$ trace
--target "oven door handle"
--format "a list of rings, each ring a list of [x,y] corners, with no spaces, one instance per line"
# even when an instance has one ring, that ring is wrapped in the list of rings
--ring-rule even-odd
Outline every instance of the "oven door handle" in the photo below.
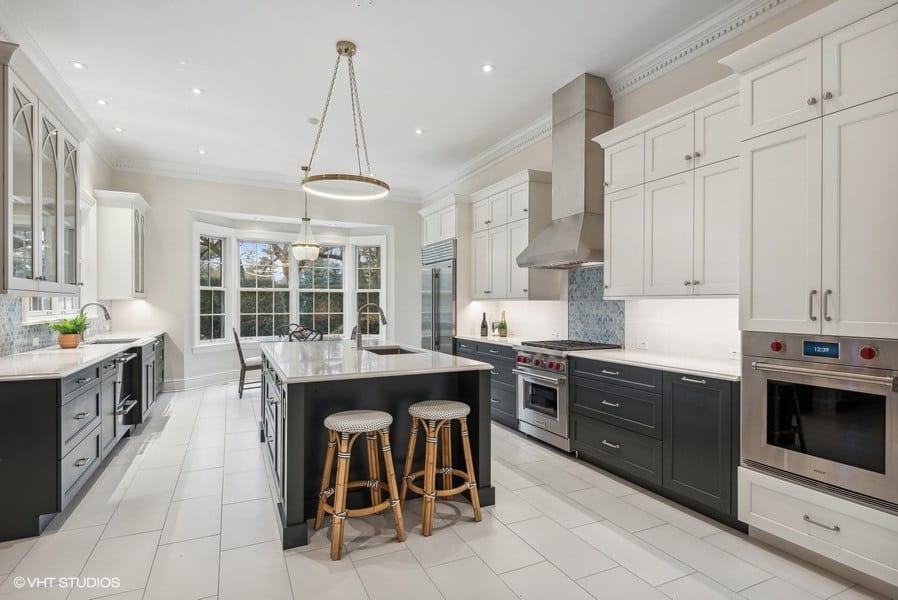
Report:
[[[750,364],[754,370],[767,371],[791,374],[802,375],[816,376],[843,381],[872,384],[884,386],[889,388],[894,392],[898,392],[898,377],[892,376],[875,376],[840,372],[836,372],[824,370],[773,364],[755,361]]]
[[[557,385],[565,382],[567,378],[555,378],[523,371],[517,369],[513,369],[512,372],[525,378],[531,378],[551,383]]]

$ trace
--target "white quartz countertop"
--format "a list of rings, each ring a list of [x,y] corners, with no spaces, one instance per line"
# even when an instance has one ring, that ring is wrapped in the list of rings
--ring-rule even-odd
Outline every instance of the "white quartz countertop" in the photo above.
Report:
[[[676,372],[691,375],[734,381],[741,381],[741,360],[687,357],[683,356],[648,352],[643,350],[620,349],[573,351],[569,356],[615,363],[632,365]]]
[[[508,346],[517,346],[522,344],[522,342],[525,338],[513,336],[504,337],[492,336],[483,337],[478,335],[455,335],[457,339]],[[534,338],[526,338],[531,340]]]
[[[31,379],[63,378],[83,368],[106,359],[132,347],[147,344],[164,331],[159,330],[137,330],[133,331],[116,331],[91,337],[80,345],[77,349],[62,349],[56,346],[0,357],[0,381],[9,381]],[[127,340],[120,343],[90,344],[89,342],[96,339]]]
[[[441,373],[493,369],[489,364],[442,353],[405,346],[401,347],[415,352],[410,354],[380,355],[365,350],[357,351],[354,341],[321,341],[317,342],[268,342],[260,344],[262,352],[278,372],[282,380],[287,383],[298,383]]]

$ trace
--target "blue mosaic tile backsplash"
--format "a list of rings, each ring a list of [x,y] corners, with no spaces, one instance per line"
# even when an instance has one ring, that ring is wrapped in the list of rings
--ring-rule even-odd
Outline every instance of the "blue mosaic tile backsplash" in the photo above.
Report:
[[[570,339],[594,342],[600,342],[624,345],[624,319],[625,305],[623,301],[603,300],[603,266],[597,267],[579,268],[568,270],[568,335]]]
[[[37,348],[31,345],[33,338],[39,338],[38,348],[53,346],[57,345],[57,334],[50,329],[46,323],[27,325],[22,325],[22,301],[21,297],[0,294],[0,356],[29,351]],[[96,319],[91,318],[91,327],[96,327]]]

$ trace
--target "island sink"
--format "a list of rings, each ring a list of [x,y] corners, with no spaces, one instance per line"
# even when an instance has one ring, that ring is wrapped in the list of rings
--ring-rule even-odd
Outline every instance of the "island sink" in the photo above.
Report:
[[[369,347],[363,348],[365,351],[380,355],[389,355],[412,354],[416,354],[420,352],[403,348],[399,346],[375,346],[373,347]]]

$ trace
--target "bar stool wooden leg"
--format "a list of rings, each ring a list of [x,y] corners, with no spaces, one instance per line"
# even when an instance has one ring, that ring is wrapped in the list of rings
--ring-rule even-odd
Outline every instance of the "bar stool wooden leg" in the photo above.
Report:
[[[412,425],[410,433],[407,455],[406,455],[400,499],[401,503],[404,505],[405,500],[408,489],[408,478],[412,471],[418,430],[418,418],[412,416]]]
[[[367,451],[369,467],[369,484],[371,505],[378,505],[382,500],[381,489],[379,485],[380,479],[380,470],[378,454],[378,444],[377,440],[378,436],[377,432],[367,432]]]
[[[425,469],[423,485],[423,513],[422,534],[429,537],[432,533],[433,519],[435,508],[436,453],[437,455],[438,431],[436,421],[428,419],[425,430],[426,437],[425,452]]]
[[[391,505],[393,512],[398,541],[402,542],[406,539],[406,535],[400,502],[398,489],[396,481],[388,429],[381,429],[379,433],[385,468],[385,474],[388,483]]]
[[[453,421],[449,420],[440,428],[441,435],[442,465],[442,488],[446,490],[453,488],[452,467],[452,440],[451,435],[452,429],[451,425]],[[452,495],[446,495],[445,499],[451,499]]]
[[[471,502],[474,513],[474,520],[477,522],[481,521],[481,511],[472,456],[469,440],[469,435],[466,418],[461,418],[460,422],[461,436],[464,456],[465,458]]]
[[[337,466],[334,501],[334,509],[331,532],[331,560],[340,560],[342,553],[342,547],[344,527],[344,523],[346,516],[346,498],[349,468],[350,450],[351,446],[350,433],[340,433],[337,454]]]
[[[337,441],[337,433],[333,431],[328,430],[328,442],[325,460],[322,475],[322,480],[316,517],[313,529],[317,530],[321,528],[325,512],[324,505],[327,499],[334,491],[329,492],[331,473],[333,466],[333,462]]]

